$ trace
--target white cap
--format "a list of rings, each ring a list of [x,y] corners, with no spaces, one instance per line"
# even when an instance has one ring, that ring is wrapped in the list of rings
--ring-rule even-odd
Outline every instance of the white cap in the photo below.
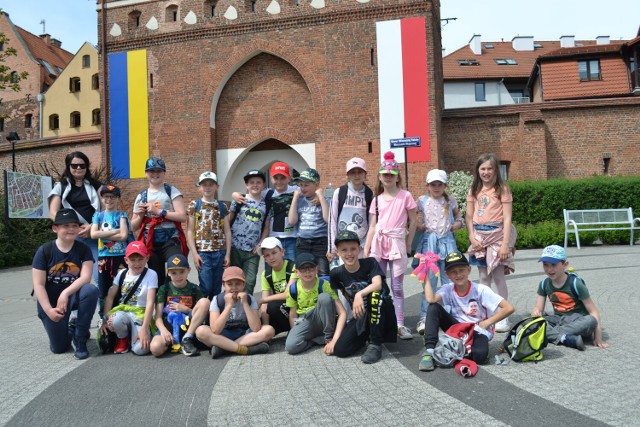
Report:
[[[281,244],[280,240],[274,237],[266,237],[262,242],[260,248],[261,246],[261,252],[262,254],[262,249],[273,249],[277,247],[281,249],[283,249],[282,242]]]
[[[217,175],[213,172],[208,171],[203,173],[199,176],[199,179],[197,185],[199,186],[204,180],[209,179],[213,180],[217,185],[218,182]]]
[[[445,184],[448,182],[448,178],[446,172],[443,170],[438,169],[434,169],[430,171],[429,171],[426,178],[426,183],[428,184],[435,181],[439,181]]]

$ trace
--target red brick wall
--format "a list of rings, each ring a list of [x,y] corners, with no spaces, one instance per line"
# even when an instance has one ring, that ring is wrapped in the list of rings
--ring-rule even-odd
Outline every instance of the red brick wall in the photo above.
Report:
[[[540,179],[562,177],[577,178],[603,174],[603,157],[610,158],[609,175],[640,175],[640,98],[612,99],[553,102],[511,106],[448,110],[443,113],[443,145],[446,171],[471,170],[480,154],[487,152],[495,152],[501,160],[510,162],[509,178],[513,180]]]

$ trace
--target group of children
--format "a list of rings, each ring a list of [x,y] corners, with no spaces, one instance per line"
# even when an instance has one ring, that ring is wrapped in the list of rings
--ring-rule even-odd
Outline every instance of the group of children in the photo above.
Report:
[[[446,193],[447,173],[436,169],[427,173],[427,193],[416,200],[403,188],[399,167],[392,153],[386,153],[373,190],[365,185],[367,167],[361,158],[350,159],[346,166],[348,182],[334,193],[331,202],[326,201],[317,170],[310,168],[300,173],[294,186],[288,165],[278,161],[270,167],[272,189],[265,189],[266,177],[260,170],[250,170],[244,177],[247,193],[234,193],[230,207],[217,199],[218,181],[215,172],[202,173],[197,183],[203,196],[185,206],[181,192],[165,182],[166,165],[161,158],[148,159],[145,170],[150,185],[135,198],[132,220],[116,206],[121,190],[110,184],[99,189],[104,211],[94,213],[91,236],[98,239],[99,290],[89,286],[93,257],[76,239],[80,222],[74,209],[60,209],[52,225],[58,239],[39,248],[33,262],[34,289],[38,302],[38,313],[48,333],[53,353],[67,352],[72,341],[77,359],[89,357],[86,348],[90,321],[99,298],[100,335],[115,334],[113,352],[161,355],[168,351],[181,351],[189,357],[208,347],[213,359],[230,352],[243,355],[268,352],[270,338],[287,331],[285,350],[291,354],[301,353],[315,344],[322,345],[326,354],[347,357],[367,346],[360,360],[374,364],[382,355],[381,343],[414,337],[404,322],[403,280],[416,229],[424,233],[416,252],[437,255],[442,287],[437,291],[437,276],[432,270],[426,280],[417,330],[426,337],[419,370],[433,370],[432,357],[439,329],[445,330],[455,323],[473,321],[475,328],[471,359],[484,363],[494,329],[508,330],[507,318],[515,310],[507,300],[505,274],[513,270],[515,231],[511,223],[511,193],[500,177],[497,158],[493,155],[480,156],[467,202],[466,227],[470,237],[470,262],[457,250],[453,233],[465,225],[454,197]],[[566,267],[566,256],[556,254],[555,263],[547,256],[541,257],[550,280],[540,287],[534,315],[543,313],[545,298],[548,294],[558,317],[550,328],[552,341],[584,350],[584,342],[577,337],[595,332],[594,344],[604,347],[598,313],[585,287],[565,285],[559,263]],[[264,257],[260,300],[253,297],[260,257]],[[189,282],[188,250],[198,272],[199,285]],[[573,306],[568,310],[565,297],[558,298],[559,288],[575,293]],[[479,267],[481,285],[468,281],[472,264]],[[77,308],[77,317],[69,323],[69,312]],[[498,295],[487,286],[494,280]],[[133,228],[137,233],[137,241],[129,235]]]

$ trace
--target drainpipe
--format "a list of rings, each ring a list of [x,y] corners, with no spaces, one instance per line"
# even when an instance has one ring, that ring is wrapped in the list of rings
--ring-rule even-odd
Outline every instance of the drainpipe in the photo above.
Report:
[[[37,96],[37,100],[39,104],[39,129],[38,138],[42,140],[43,118],[43,108],[44,94],[40,93]]]

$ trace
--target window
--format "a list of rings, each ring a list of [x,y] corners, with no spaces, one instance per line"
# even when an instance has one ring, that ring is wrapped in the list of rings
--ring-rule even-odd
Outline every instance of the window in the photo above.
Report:
[[[136,10],[133,11],[128,14],[128,26],[129,30],[134,30],[140,27],[141,12]]]
[[[12,71],[10,75],[10,82],[13,83],[17,83],[18,81],[18,75],[16,71]]]
[[[74,93],[75,92],[79,92],[81,88],[80,78],[78,77],[71,77],[69,81],[69,88],[70,92]]]
[[[25,128],[30,128],[32,127],[33,119],[33,115],[31,114],[26,114],[24,124]]]
[[[482,83],[475,83],[475,100],[478,101],[486,101],[485,82],[480,82]]]
[[[474,59],[461,59],[457,60],[459,65],[462,66],[479,66],[480,64],[478,60]]]
[[[82,60],[82,67],[85,68],[89,68],[91,65],[91,59],[89,55],[83,55]]]
[[[82,126],[81,125],[81,117],[80,112],[76,111],[75,111],[70,114],[70,127],[74,128]]]
[[[165,10],[165,22],[177,22],[178,20],[178,6],[176,5],[169,5]]]
[[[518,64],[516,60],[514,59],[509,58],[507,59],[495,59],[496,64],[501,65],[516,65]]]
[[[543,48],[543,45],[540,43],[534,43],[534,49]]]
[[[245,11],[250,12],[256,12],[256,0],[245,0]]]
[[[100,115],[100,109],[98,108],[99,109],[94,109],[92,112],[92,125],[96,126],[101,124]]]
[[[0,51],[3,51],[4,50],[4,46],[3,43],[0,43]]]
[[[92,75],[92,89],[96,90],[99,89],[99,77],[98,73]]]
[[[504,181],[507,181],[509,176],[510,162],[508,161],[500,161],[499,167],[500,171],[501,177]]]
[[[485,43],[484,45],[485,49],[493,49],[494,47],[494,45],[490,43]]]
[[[204,3],[204,12],[206,17],[214,17],[216,14],[216,5],[217,1],[215,0],[206,0]]]
[[[600,67],[599,60],[597,59],[595,60],[586,60],[578,61],[578,65],[579,77],[581,81],[601,80]]]
[[[59,117],[57,114],[53,114],[49,116],[49,129],[51,130],[55,130],[59,129]]]
[[[0,132],[3,132],[4,130],[5,123],[4,118],[0,118]]]

